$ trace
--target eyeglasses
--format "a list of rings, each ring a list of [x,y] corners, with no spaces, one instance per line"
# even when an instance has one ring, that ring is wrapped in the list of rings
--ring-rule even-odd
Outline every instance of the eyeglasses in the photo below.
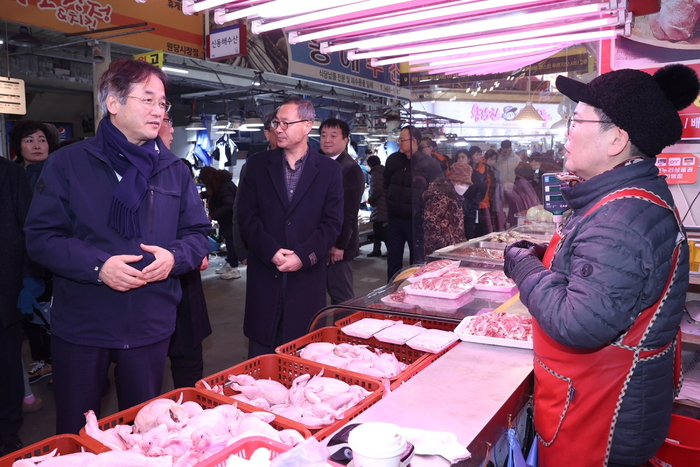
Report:
[[[173,120],[169,118],[164,118],[163,121],[171,126],[172,126],[173,122]]]
[[[298,123],[312,121],[310,120],[301,120],[290,122],[286,122],[275,120],[274,119],[271,123],[272,128],[277,129],[278,127],[282,129],[283,130],[287,130],[289,126]]]
[[[575,118],[571,116],[567,118],[567,122],[566,133],[568,134],[570,131],[574,123],[587,123],[585,122],[594,123],[612,123],[611,121],[589,120],[575,119]]]
[[[128,98],[132,98],[140,100],[145,104],[153,107],[157,105],[160,109],[166,111],[164,112],[169,112],[171,108],[172,104],[167,101],[157,101],[151,98],[145,98],[134,96],[127,96]]]
[[[419,146],[418,149],[423,149],[430,148],[430,146]]]
[[[409,139],[398,139],[398,141],[399,143],[408,142],[412,140],[412,138],[407,138]]]

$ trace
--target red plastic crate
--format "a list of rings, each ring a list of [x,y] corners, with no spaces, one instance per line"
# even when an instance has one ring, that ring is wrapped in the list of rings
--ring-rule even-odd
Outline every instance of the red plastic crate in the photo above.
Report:
[[[264,437],[248,437],[240,440],[225,448],[221,451],[198,463],[193,467],[225,467],[229,457],[233,455],[249,460],[254,452],[260,448],[265,448],[269,450],[271,454],[271,459],[291,449],[292,447]]]
[[[73,434],[64,434],[51,437],[23,448],[10,454],[0,458],[0,467],[11,467],[15,461],[28,458],[46,455],[57,448],[57,454],[64,455],[85,451],[97,454],[101,452],[109,451],[109,448],[91,438],[85,439]]]
[[[302,425],[311,432],[314,437],[320,440],[328,436],[382,398],[384,394],[384,389],[380,381],[366,376],[287,355],[273,354],[268,354],[251,359],[198,381],[195,386],[205,391],[204,381],[210,386],[223,385],[228,382],[228,375],[248,374],[256,379],[270,379],[278,382],[289,388],[297,377],[306,374],[315,375],[323,371],[323,376],[337,379],[351,385],[358,385],[372,393],[357,405],[345,411],[343,418],[321,428]],[[229,387],[224,387],[224,396],[231,396],[239,393]],[[276,420],[297,424],[299,423],[276,414]]]
[[[276,348],[276,353],[282,355],[290,355],[298,358],[299,352],[302,348],[311,343],[326,342],[337,344],[346,343],[357,345],[366,345],[370,351],[379,350],[384,353],[393,353],[398,360],[408,365],[406,369],[398,375],[392,378],[388,378],[391,383],[390,388],[395,389],[414,376],[428,365],[436,360],[460,342],[458,341],[441,352],[434,354],[413,349],[405,345],[381,342],[374,338],[364,339],[347,335],[338,327],[331,327],[322,328]],[[346,370],[341,370],[356,376],[361,374]],[[310,360],[300,359],[305,362]]]
[[[191,401],[199,403],[203,409],[210,409],[220,405],[230,405],[237,401],[230,398],[209,391],[192,388],[180,388],[168,392],[158,397],[133,407],[98,420],[99,428],[104,431],[119,425],[133,424],[136,416],[141,409],[153,400],[157,399],[168,398],[178,402],[182,395],[182,402],[186,402]],[[294,429],[300,432],[304,438],[310,437],[311,433],[302,425],[286,419],[281,421],[281,417],[278,417],[269,424],[279,431],[286,429]],[[247,404],[238,403],[237,405],[240,410],[247,413],[260,410]],[[80,432],[80,437],[91,441],[97,442],[94,438],[90,437],[83,428]]]
[[[409,317],[397,315],[390,312],[381,312],[359,311],[349,316],[335,322],[335,326],[341,328],[349,325],[362,319],[366,318],[381,319],[379,320],[390,319],[396,321],[401,321],[405,324],[414,325],[420,322],[425,329],[435,329],[447,331],[453,331],[459,323],[438,320],[427,317]]]

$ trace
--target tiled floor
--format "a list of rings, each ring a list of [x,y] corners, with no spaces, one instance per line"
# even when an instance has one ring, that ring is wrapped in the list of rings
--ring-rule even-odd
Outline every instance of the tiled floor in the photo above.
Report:
[[[204,289],[213,332],[204,342],[204,376],[211,375],[246,360],[248,342],[242,331],[245,297],[246,270],[244,266],[240,268],[242,275],[242,279],[232,280],[222,280],[214,272],[225,261],[220,257],[212,257],[209,269],[202,273]],[[46,386],[50,378],[44,378],[31,386],[35,395],[43,400],[43,408],[37,412],[25,414],[25,420],[19,434],[25,446],[43,440],[55,434],[55,404],[52,391]],[[365,245],[353,263],[355,296],[363,295],[385,284],[386,280],[386,258],[369,258],[365,255],[371,251],[371,245]],[[116,391],[112,383],[110,389],[103,399],[102,416],[109,416],[117,411]],[[164,393],[174,388],[168,367],[163,388]],[[23,352],[26,365],[30,362],[28,345],[25,340]]]

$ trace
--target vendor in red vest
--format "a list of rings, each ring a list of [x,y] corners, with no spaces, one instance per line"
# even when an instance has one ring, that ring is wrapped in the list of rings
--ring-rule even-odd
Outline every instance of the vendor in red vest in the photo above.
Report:
[[[535,378],[534,419],[539,441],[539,467],[638,466],[648,461],[664,441],[670,424],[673,401],[679,388],[680,362],[679,328],[689,281],[688,244],[668,185],[655,166],[655,156],[681,139],[682,127],[678,112],[694,102],[700,88],[696,73],[684,65],[669,65],[652,75],[637,70],[625,69],[603,74],[587,84],[561,76],[556,79],[557,90],[578,103],[568,123],[565,164],[562,192],[572,211],[548,247],[520,241],[506,247],[504,272],[517,283],[521,300],[532,313]]]

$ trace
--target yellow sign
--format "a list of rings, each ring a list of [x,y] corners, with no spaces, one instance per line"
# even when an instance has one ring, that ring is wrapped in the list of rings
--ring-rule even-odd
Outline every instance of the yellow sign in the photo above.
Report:
[[[98,39],[140,47],[149,50],[158,49],[171,53],[205,59],[203,33],[203,20],[200,14],[188,16],[182,13],[182,2],[178,0],[152,0],[145,3],[138,3],[132,0],[2,0],[0,16],[3,20],[12,21],[67,33],[75,33],[122,26],[132,26],[127,28],[87,36]],[[151,29],[152,31],[124,34],[131,32]],[[144,21],[147,25],[133,26]]]
[[[134,55],[134,59],[144,61],[159,67],[162,68],[164,61],[164,53],[161,49],[161,51],[155,51],[147,53],[140,54]]]

